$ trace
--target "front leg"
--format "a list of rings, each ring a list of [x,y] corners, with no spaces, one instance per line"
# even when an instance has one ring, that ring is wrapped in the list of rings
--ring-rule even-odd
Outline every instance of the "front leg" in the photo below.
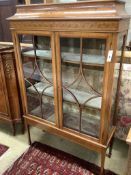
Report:
[[[100,175],[104,175],[104,169],[105,161],[106,153],[106,149],[103,149],[101,153],[101,164]]]

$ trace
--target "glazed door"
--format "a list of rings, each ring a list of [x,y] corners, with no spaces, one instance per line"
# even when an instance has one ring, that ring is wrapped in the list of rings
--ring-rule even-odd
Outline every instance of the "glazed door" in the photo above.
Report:
[[[59,82],[58,80],[59,94],[59,102],[60,109],[59,107],[60,119],[61,119],[60,123],[60,127],[66,130],[71,132],[80,133],[88,137],[92,137],[98,140],[100,136],[101,120],[101,113],[102,103],[103,89],[104,71],[104,67],[106,60],[107,49],[107,45],[109,37],[109,35],[103,34],[91,34],[83,33],[79,34],[71,33],[66,33],[62,32],[57,34],[57,38],[56,42],[59,43],[57,50],[58,55],[57,56],[58,60],[57,65],[62,65],[58,68]]]
[[[32,34],[18,34],[19,42],[24,43],[20,48],[21,55],[20,56],[20,62],[22,62],[25,85],[25,89],[26,93],[24,92],[26,99],[25,103],[26,109],[26,113],[25,115],[32,117],[34,117],[40,120],[41,119],[51,124],[55,124],[58,125],[57,114],[57,108],[56,91],[56,87],[55,60],[53,35],[51,33],[45,32],[47,33],[38,34],[38,35],[34,33]]]

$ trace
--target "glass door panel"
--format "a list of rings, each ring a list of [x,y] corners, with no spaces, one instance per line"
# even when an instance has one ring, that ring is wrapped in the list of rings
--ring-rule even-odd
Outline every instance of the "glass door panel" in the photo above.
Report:
[[[61,68],[62,90],[63,90],[62,94],[63,100],[63,127],[69,128],[88,135],[93,136],[97,138],[99,137],[100,127],[100,118],[102,98],[103,76],[105,59],[106,39],[82,38],[75,38],[61,37],[60,40],[61,64]]]
[[[26,44],[21,45],[21,57],[23,66],[23,70],[25,81],[26,91],[27,97],[28,113],[35,116],[51,122],[55,122],[54,107],[54,93],[52,65],[52,54],[51,41],[51,37],[49,36],[44,36],[24,35],[19,35],[19,41]]]

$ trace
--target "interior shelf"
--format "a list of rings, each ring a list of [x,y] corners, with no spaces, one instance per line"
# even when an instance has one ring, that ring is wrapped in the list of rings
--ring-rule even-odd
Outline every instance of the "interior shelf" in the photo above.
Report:
[[[76,103],[75,99],[72,97],[70,92],[68,92],[70,91],[74,94],[80,104],[82,104],[87,100],[90,98],[95,96],[95,94],[91,94],[86,92],[81,91],[69,88],[69,89],[69,91],[65,91],[64,89],[63,92],[63,100],[68,102],[75,103]],[[33,93],[37,93],[37,92],[42,93],[42,91],[44,96],[45,95],[50,97],[54,97],[54,91],[52,85],[50,88],[49,85],[45,83],[40,82],[35,84],[34,83],[35,88],[32,86],[31,85],[28,89],[28,92]],[[86,103],[85,106],[97,109],[101,109],[101,107],[102,97],[98,97],[94,98]],[[36,91],[36,88],[38,90]],[[43,91],[45,89],[44,93]]]
[[[54,106],[48,103],[44,104],[42,104],[42,106],[43,107],[38,106],[31,111],[30,110],[30,114],[32,114],[33,115],[44,119],[54,123],[55,121],[54,110]],[[43,115],[42,117],[42,113],[43,111]],[[41,110],[42,107],[42,111]]]
[[[87,114],[83,114],[81,120],[81,131],[82,133],[87,134],[91,136],[98,137],[99,135],[100,120],[100,116],[88,114],[86,113]],[[63,126],[66,127],[67,127],[71,129],[76,129],[74,130],[79,131],[80,127],[79,129],[80,125],[79,127],[80,120],[80,116],[77,115],[79,114],[73,113],[69,113],[65,112],[67,113],[63,113]]]
[[[91,64],[99,66],[104,66],[105,60],[105,56],[101,55],[96,55],[88,54],[90,55],[84,54],[82,56],[82,63],[85,65],[89,65]],[[80,64],[80,55],[79,53],[63,52],[61,53],[62,61],[64,62],[76,64]],[[47,60],[51,60],[51,51],[47,50],[36,50],[36,56],[39,58]],[[35,55],[33,50],[28,51],[22,52],[23,56],[30,57],[34,57],[34,55]]]
[[[94,137],[98,137],[99,135],[100,120],[100,116],[82,113],[81,124],[81,132],[80,129],[80,124],[79,126],[80,120],[80,116],[76,113],[70,112],[69,114],[67,111],[63,113],[63,126],[77,131],[82,133],[87,134]],[[31,111],[30,114],[31,114],[38,117],[42,118],[53,123],[55,122],[54,109],[54,107],[49,104],[43,104],[42,107],[43,112],[43,116],[42,117],[41,107],[39,106],[38,106]],[[47,107],[48,105],[48,109]]]
[[[81,123],[81,130],[80,127],[80,115],[78,113],[74,112],[68,112],[64,110],[63,113],[63,126],[77,131],[82,133],[87,134],[91,136],[97,137],[99,136],[100,122],[100,117],[97,113],[97,115],[93,115],[90,113],[88,113],[82,112]],[[55,123],[54,108],[54,106],[48,103],[43,103],[41,107],[40,105],[35,107],[34,108],[34,109],[30,111],[30,115],[31,114],[37,117],[42,118],[53,123]]]

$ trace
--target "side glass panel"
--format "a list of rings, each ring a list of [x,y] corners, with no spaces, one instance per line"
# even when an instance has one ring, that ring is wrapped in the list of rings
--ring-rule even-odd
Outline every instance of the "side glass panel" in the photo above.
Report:
[[[118,101],[120,104],[120,95],[119,97],[121,83],[119,78],[121,78],[118,76],[121,76],[121,72],[122,70],[120,71],[122,65],[121,65],[123,61],[122,54],[124,50],[121,49],[125,48],[125,43],[126,35],[124,35],[121,33],[119,34],[118,35],[117,50],[116,57],[117,55],[117,59],[115,64],[114,73],[113,93],[112,104],[111,119],[110,128],[112,128],[113,124],[115,124],[117,119],[118,109]],[[124,109],[122,108],[121,108],[122,110]],[[124,48],[123,46],[124,43]],[[122,100],[123,102],[123,99]]]
[[[53,85],[52,64],[52,54],[51,41],[51,37],[49,36],[43,36],[23,35],[19,35],[19,40],[27,43],[23,45],[25,46],[21,46],[21,57],[23,65],[23,69],[25,81],[26,90],[27,98],[28,110],[29,114],[31,114],[37,117],[53,122],[55,121],[54,112],[54,90]]]
[[[82,38],[74,38],[60,37],[61,57],[61,71],[63,95],[63,126],[91,136],[98,138],[100,130],[100,118],[102,98],[103,76],[105,59],[106,39]]]

